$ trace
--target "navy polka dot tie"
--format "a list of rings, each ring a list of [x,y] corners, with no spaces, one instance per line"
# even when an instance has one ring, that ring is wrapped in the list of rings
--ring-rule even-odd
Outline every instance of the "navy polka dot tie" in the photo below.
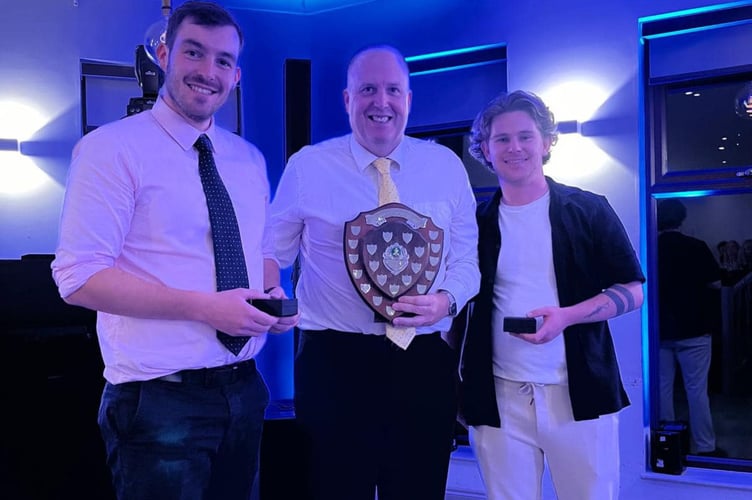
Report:
[[[194,146],[199,152],[199,172],[206,199],[211,227],[214,251],[217,291],[249,287],[247,272],[241,238],[235,213],[232,202],[217,170],[212,151],[211,140],[203,133],[197,140]],[[232,336],[217,330],[217,337],[236,357],[250,338],[243,336]]]

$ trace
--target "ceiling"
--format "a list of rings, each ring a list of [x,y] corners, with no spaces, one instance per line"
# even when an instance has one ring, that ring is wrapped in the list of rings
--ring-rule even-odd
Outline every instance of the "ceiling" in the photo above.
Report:
[[[226,0],[222,2],[224,6],[228,8],[293,14],[306,15],[314,14],[372,2],[376,0]]]

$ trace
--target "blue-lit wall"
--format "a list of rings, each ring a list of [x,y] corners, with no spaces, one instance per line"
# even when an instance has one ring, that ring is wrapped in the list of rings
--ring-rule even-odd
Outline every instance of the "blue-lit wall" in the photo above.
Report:
[[[132,61],[135,45],[141,42],[145,29],[156,17],[159,11],[146,0],[100,3],[82,1],[77,8],[72,1],[36,0],[32,2],[3,2],[0,25],[0,137],[24,128],[25,121],[34,129],[18,139],[36,141],[36,157],[21,157],[15,153],[0,152],[0,258],[15,258],[28,253],[51,253],[55,246],[59,214],[70,151],[81,130],[80,115],[79,58],[95,58],[119,61]],[[21,192],[9,193],[12,184],[17,182],[29,189]]]
[[[508,49],[508,88],[525,88],[543,94],[560,120],[584,119],[590,133],[579,151],[593,149],[593,157],[567,151],[566,137],[554,149],[551,175],[606,195],[622,219],[636,247],[640,247],[640,162],[638,52],[638,18],[719,3],[708,0],[633,0],[613,3],[600,0],[549,0],[545,2],[482,0],[380,0],[314,15],[275,14],[238,8],[242,0],[230,2],[247,35],[247,46],[242,60],[245,134],[266,154],[271,182],[275,186],[283,167],[283,63],[286,58],[312,59],[312,134],[314,142],[348,130],[342,98],[347,58],[361,46],[378,42],[393,43],[409,56],[478,45],[504,43]],[[130,62],[147,26],[159,17],[159,0],[38,0],[3,3],[3,18],[0,25],[0,127],[14,118],[2,114],[3,101],[20,101],[44,116],[33,139],[48,144],[45,155],[32,158],[28,167],[44,173],[35,190],[14,194],[2,191],[6,167],[18,161],[17,154],[0,152],[0,258],[17,258],[26,253],[51,253],[55,246],[59,213],[70,148],[80,134],[79,62],[81,58]],[[632,406],[621,414],[622,498],[746,498],[749,493],[711,483],[694,484],[681,478],[658,480],[645,476],[642,329],[640,314],[633,313],[612,322],[617,349]],[[275,398],[291,396],[292,339],[289,334],[272,338],[260,361]],[[426,87],[413,99],[431,101],[437,123],[445,122],[448,112],[455,118],[472,119],[473,109],[464,109],[446,85],[461,87],[467,83],[459,74],[454,82],[450,76],[432,91]],[[586,110],[590,102],[572,110],[557,91],[557,85],[594,85],[602,97],[593,110]],[[731,484],[739,480],[727,475],[725,481]]]

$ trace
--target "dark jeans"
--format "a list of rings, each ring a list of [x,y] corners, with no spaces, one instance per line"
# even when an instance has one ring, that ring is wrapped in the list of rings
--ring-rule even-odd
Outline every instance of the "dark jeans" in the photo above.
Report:
[[[295,368],[295,399],[297,424],[303,435],[309,498],[317,500],[373,500],[377,487],[379,500],[443,500],[456,418],[455,378],[458,356],[437,334],[417,336],[405,352],[381,336],[326,331],[303,333]]]
[[[258,466],[259,449],[265,410],[270,397],[267,386],[253,364],[246,364],[243,371],[231,379],[203,376],[200,370],[189,373],[179,382],[158,380],[105,385],[99,412],[99,424],[106,446],[108,463],[113,475],[113,482],[118,500],[249,500]]]

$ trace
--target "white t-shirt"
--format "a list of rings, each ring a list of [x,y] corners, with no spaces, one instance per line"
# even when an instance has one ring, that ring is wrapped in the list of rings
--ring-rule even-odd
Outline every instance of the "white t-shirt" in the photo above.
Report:
[[[531,310],[538,307],[559,305],[553,261],[551,230],[549,215],[550,195],[548,191],[544,196],[533,202],[522,206],[510,206],[500,203],[498,221],[502,237],[501,245],[494,287],[493,338],[493,349],[494,375],[508,380],[548,384],[567,384],[565,351],[563,335],[558,336],[552,341],[537,346],[502,331],[504,316],[524,316]]]

